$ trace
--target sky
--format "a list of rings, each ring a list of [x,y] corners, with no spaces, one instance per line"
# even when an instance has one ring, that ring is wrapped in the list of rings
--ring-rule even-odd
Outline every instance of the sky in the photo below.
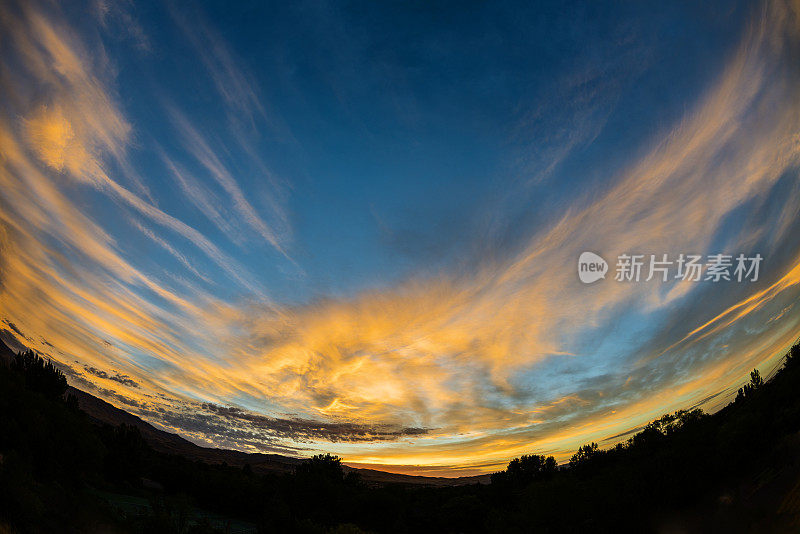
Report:
[[[72,384],[201,445],[302,456],[331,451],[351,465],[426,475],[455,476],[494,472],[520,454],[551,454],[563,462],[584,442],[610,446],[666,412],[699,407],[711,413],[729,402],[755,367],[768,377],[800,332],[800,9],[798,1],[674,3],[602,2],[151,2],[3,2],[0,17],[0,335],[12,348],[31,347],[57,362]],[[646,281],[650,256],[675,262],[682,255],[699,255],[704,268],[699,281],[676,279],[677,268]],[[578,257],[587,250],[608,261],[606,277],[587,285],[579,279]],[[642,280],[616,280],[620,255],[643,255]],[[731,280],[705,279],[714,254],[732,255]],[[762,258],[757,275],[737,280],[732,267],[738,256]]]

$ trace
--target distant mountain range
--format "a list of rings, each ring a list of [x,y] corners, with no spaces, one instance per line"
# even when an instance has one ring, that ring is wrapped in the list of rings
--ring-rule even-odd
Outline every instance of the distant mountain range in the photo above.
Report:
[[[122,424],[135,426],[139,429],[143,437],[154,450],[165,453],[179,455],[194,461],[198,460],[212,464],[226,463],[231,466],[242,466],[249,465],[255,473],[290,473],[303,459],[275,454],[247,453],[239,451],[199,446],[176,434],[160,430],[144,420],[93,395],[77,388],[69,386],[67,393],[75,396],[81,409],[95,422],[115,426]],[[372,469],[354,468],[345,465],[346,470],[358,473],[364,482],[371,485],[398,484],[433,486],[453,486],[480,483],[489,483],[489,475],[452,478],[416,476],[390,473]],[[0,361],[10,362],[16,354],[0,339]]]

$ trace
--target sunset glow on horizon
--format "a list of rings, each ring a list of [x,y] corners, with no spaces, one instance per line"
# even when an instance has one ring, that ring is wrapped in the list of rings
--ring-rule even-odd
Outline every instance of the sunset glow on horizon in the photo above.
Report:
[[[97,0],[86,3],[13,2],[0,7],[0,337],[14,350],[30,347],[58,363],[71,384],[200,445],[300,456],[330,451],[351,465],[419,475],[458,476],[495,472],[519,454],[548,454],[564,462],[585,442],[609,447],[664,413],[697,407],[713,413],[730,401],[755,367],[768,376],[800,332],[800,2],[716,2],[703,7],[586,4],[527,7],[515,3],[454,5],[322,3],[307,5],[124,3]],[[649,257],[727,254],[764,257],[756,280],[666,280],[615,281],[618,257],[633,254]],[[609,262],[606,277],[585,285],[578,277],[578,257],[588,250]]]

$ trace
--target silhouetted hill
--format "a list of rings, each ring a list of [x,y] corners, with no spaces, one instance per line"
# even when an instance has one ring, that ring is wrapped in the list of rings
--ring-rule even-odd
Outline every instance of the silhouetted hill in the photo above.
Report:
[[[397,484],[427,486],[434,487],[446,487],[463,486],[477,484],[489,484],[491,475],[481,475],[457,477],[433,477],[418,475],[410,475],[391,473],[372,469],[348,467],[345,463],[343,467],[346,473],[351,472],[358,474],[361,480],[369,485]]]
[[[453,485],[444,479],[392,475],[368,470],[348,470],[335,455],[320,455],[275,468],[286,457],[257,455],[200,447],[80,391],[68,389],[61,370],[32,353],[18,355],[10,366],[0,366],[0,532],[129,532],[133,534],[246,532],[251,533],[362,533],[601,532],[628,533],[694,532],[800,533],[800,345],[796,343],[785,356],[779,370],[766,381],[755,368],[733,402],[713,415],[695,409],[666,414],[611,449],[601,449],[594,443],[581,446],[566,466],[558,466],[553,458],[532,453],[512,460],[504,471],[492,475],[490,484]],[[209,514],[217,514],[214,525],[209,524]]]
[[[80,409],[88,414],[94,421],[115,426],[123,424],[138,428],[146,442],[156,451],[183,456],[191,460],[200,460],[208,463],[217,464],[227,463],[228,465],[241,467],[249,464],[254,471],[271,472],[291,472],[294,467],[303,460],[275,454],[246,453],[238,451],[205,447],[200,446],[176,434],[160,430],[136,416],[88,393],[70,386],[67,393],[76,396]]]
[[[77,396],[79,407],[98,423],[104,423],[114,426],[125,424],[138,428],[146,442],[157,451],[169,454],[177,454],[192,460],[200,460],[214,464],[226,463],[233,466],[251,465],[252,470],[289,472],[303,460],[277,454],[253,454],[244,452],[200,446],[176,434],[159,429],[144,420],[86,392],[70,386],[67,393]]]
[[[271,472],[291,472],[303,459],[274,454],[258,453],[247,453],[239,451],[199,446],[176,434],[160,430],[138,417],[88,393],[70,386],[67,392],[77,398],[80,409],[87,413],[96,422],[117,426],[123,424],[137,427],[148,444],[157,451],[169,454],[176,454],[191,460],[198,460],[212,464],[225,464],[238,467],[249,465],[254,472],[266,473]],[[355,472],[366,482],[372,484],[401,484],[435,486],[450,486],[489,482],[489,475],[452,478],[419,476],[390,473],[372,469],[354,468],[344,465],[345,472]]]
[[[225,464],[241,468],[248,464],[255,473],[290,473],[304,459],[275,454],[257,453],[248,453],[232,450],[200,446],[176,434],[159,429],[144,420],[89,393],[69,385],[66,393],[75,397],[81,410],[85,412],[95,423],[116,426],[124,424],[138,428],[146,442],[155,450],[162,453],[179,455],[193,461],[201,461],[211,464]],[[373,469],[354,468],[344,465],[345,472],[356,472],[363,481],[372,485],[397,484],[433,486],[453,486],[489,482],[489,475],[453,478],[395,474]],[[14,358],[15,353],[0,339],[0,359],[9,362]]]

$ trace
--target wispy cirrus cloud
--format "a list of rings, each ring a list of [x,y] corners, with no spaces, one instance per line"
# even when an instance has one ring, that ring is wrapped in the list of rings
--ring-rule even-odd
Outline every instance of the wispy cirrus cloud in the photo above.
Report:
[[[241,66],[241,61],[236,59],[225,41],[203,18],[197,9],[191,16],[173,7],[171,14],[178,25],[197,53],[219,94],[230,111],[235,122],[245,121],[254,127],[258,117],[267,119],[265,107],[261,100],[257,81]]]
[[[494,468],[515,455],[535,450],[565,457],[581,442],[619,436],[666,411],[701,403],[722,403],[728,390],[752,365],[771,364],[797,332],[798,316],[785,312],[798,297],[800,251],[791,237],[798,225],[796,180],[772,207],[780,224],[758,220],[731,231],[730,221],[743,207],[757,211],[798,168],[800,120],[797,92],[798,11],[795,4],[772,2],[759,12],[719,76],[674,126],[654,135],[647,148],[596,187],[574,197],[559,216],[525,235],[514,252],[488,253],[468,272],[447,269],[351,295],[281,305],[268,298],[261,280],[238,262],[231,250],[247,245],[246,232],[253,232],[277,251],[286,251],[289,217],[281,201],[260,210],[231,158],[231,146],[249,156],[248,165],[266,176],[266,166],[252,144],[242,141],[242,123],[265,119],[257,85],[242,71],[218,33],[178,21],[196,49],[204,39],[212,44],[200,57],[228,113],[238,117],[223,133],[210,134],[172,105],[164,110],[186,160],[164,147],[155,151],[157,161],[174,180],[186,206],[159,206],[132,191],[130,153],[138,131],[115,96],[113,76],[94,63],[90,46],[52,5],[4,8],[1,25],[12,53],[2,59],[3,88],[10,98],[0,117],[0,302],[7,325],[49,338],[47,344],[30,334],[31,344],[71,369],[73,379],[95,385],[101,395],[163,426],[205,443],[288,452],[330,449],[360,463],[429,466],[430,472]],[[783,248],[785,257],[764,273],[762,285],[730,287],[675,284],[580,284],[572,269],[580,252],[593,249],[610,259],[620,253],[720,252],[715,247],[744,252]],[[142,237],[174,265],[171,277],[145,267],[131,234]],[[179,207],[209,222],[221,236],[209,237],[168,210]],[[540,152],[536,169],[551,169],[570,153]],[[556,137],[588,144],[599,128],[593,119],[591,128]],[[124,215],[109,222],[101,210],[110,203]],[[625,330],[625,314],[637,314],[642,328]],[[752,334],[758,325],[775,317],[771,330]],[[224,277],[224,285],[204,268],[201,258]],[[127,242],[120,242],[119,223],[130,226]],[[719,303],[694,308],[699,299]]]
[[[570,209],[559,221],[531,238],[528,246],[511,259],[486,266],[476,274],[419,280],[389,291],[370,293],[348,300],[327,301],[282,312],[270,320],[267,311],[243,318],[243,329],[254,333],[247,346],[255,350],[238,354],[240,390],[253,395],[268,390],[286,406],[304,399],[320,411],[338,405],[344,413],[357,413],[372,419],[406,417],[422,425],[459,431],[478,426],[485,431],[519,425],[527,430],[524,446],[547,446],[551,439],[531,440],[540,433],[539,418],[526,415],[548,396],[518,397],[517,372],[566,356],[576,325],[600,328],[621,309],[632,306],[644,315],[675,306],[685,294],[651,284],[583,287],[569,268],[582,250],[595,249],[613,256],[625,251],[709,251],[728,217],[740,206],[761,200],[785,174],[797,171],[799,117],[785,57],[798,46],[791,8],[772,3],[763,19],[755,22],[719,79],[676,127],[654,140],[652,149],[629,167],[611,188]],[[743,352],[738,359],[719,364],[716,371],[671,392],[683,402],[709,395],[708,388],[721,386],[762,352]],[[651,410],[642,403],[653,392],[641,389],[622,401],[628,406],[604,426],[592,418],[590,432],[654,415],[654,411],[668,409],[661,394]],[[579,410],[571,407],[566,414],[592,413],[591,405],[607,406],[608,400],[595,397]],[[676,373],[659,372],[658,384],[683,379],[684,366]],[[789,339],[784,331],[780,344],[771,338],[761,349],[770,354]],[[743,244],[735,233],[724,245],[734,248]],[[795,284],[779,284],[789,299]],[[794,207],[787,204],[783,209],[793,214]]]
[[[227,217],[222,217],[217,213],[212,212],[212,217],[216,220],[226,218],[226,224],[219,224],[224,229],[240,220],[244,222],[279,251],[284,252],[283,247],[284,235],[273,227],[281,224],[285,229],[286,218],[282,211],[276,212],[276,225],[268,224],[257,212],[251,203],[247,199],[230,171],[210,145],[208,140],[190,123],[186,117],[175,109],[169,109],[173,124],[180,134],[185,148],[202,166],[205,171],[223,190],[233,203],[233,214]],[[200,205],[208,205],[210,201],[207,196],[195,186],[188,194],[192,198],[200,201]],[[176,175],[184,188],[190,187],[185,177]]]
[[[30,146],[33,152],[47,167],[81,183],[89,185],[119,202],[134,209],[142,216],[184,237],[235,278],[243,280],[242,270],[233,259],[224,255],[218,247],[199,232],[138,196],[109,176],[106,171],[109,162],[123,162],[130,134],[130,125],[118,108],[103,78],[95,73],[88,53],[79,38],[62,25],[50,22],[42,14],[25,7],[19,17],[9,12],[5,20],[10,45],[25,61],[25,73],[48,89],[41,102],[25,101],[20,94],[14,102],[22,113],[22,138],[11,138],[12,124],[6,123],[7,159],[18,168],[29,166],[32,172],[19,172],[19,180],[41,190],[48,186],[40,179],[43,175],[26,157],[23,146]]]

